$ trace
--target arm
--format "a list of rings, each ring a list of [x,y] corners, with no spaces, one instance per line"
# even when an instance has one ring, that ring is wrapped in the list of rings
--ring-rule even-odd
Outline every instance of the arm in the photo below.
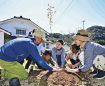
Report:
[[[68,60],[70,59],[70,54],[67,54],[65,59]]]
[[[55,48],[52,48],[52,57],[55,62],[57,62],[56,53]]]
[[[52,71],[54,69],[50,67],[39,54],[38,49],[37,51],[36,45],[32,42],[30,42],[28,46],[28,51],[32,57],[32,59],[36,62],[42,67],[50,71]]]
[[[55,66],[56,63],[55,62],[52,58],[49,60],[49,63],[53,66]]]
[[[94,52],[93,54],[94,46],[88,45],[87,45],[86,49],[84,51],[84,65],[78,70],[82,70],[80,71],[85,72],[89,70],[93,63],[94,54],[93,56]]]
[[[83,72],[85,72],[89,70],[93,63],[93,61],[92,56],[93,56],[91,52],[90,52],[88,56],[88,52],[85,56],[84,61],[84,65],[80,68],[78,69],[81,70]]]
[[[75,68],[79,68],[77,67],[81,64],[80,63],[79,61],[78,63],[74,64],[72,68],[74,69]]]
[[[89,70],[93,63],[94,54],[93,56],[93,54],[94,46],[88,45],[87,45],[84,52],[84,65],[78,69],[79,68],[75,69],[67,69],[68,71],[73,72],[85,72]]]
[[[64,48],[63,48],[61,56],[61,60],[62,62],[61,66],[63,67],[65,64],[65,52]]]
[[[67,55],[65,59],[67,61],[74,58],[71,57],[73,57],[73,53],[71,52],[68,54]]]

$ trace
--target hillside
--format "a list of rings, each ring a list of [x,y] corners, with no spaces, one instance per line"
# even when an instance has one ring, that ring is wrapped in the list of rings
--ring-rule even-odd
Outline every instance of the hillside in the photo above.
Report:
[[[97,40],[95,41],[100,40],[105,40],[105,27],[101,26],[92,26],[86,29],[91,33],[92,40]]]

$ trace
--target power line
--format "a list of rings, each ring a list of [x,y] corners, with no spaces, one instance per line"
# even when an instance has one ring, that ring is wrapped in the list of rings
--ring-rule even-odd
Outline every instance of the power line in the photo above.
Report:
[[[99,9],[99,11],[103,18],[104,17],[105,20],[105,15],[104,14],[105,14],[105,11],[103,11],[103,9],[100,8],[100,5],[102,6],[100,3],[97,3],[96,1],[95,2]],[[99,4],[100,4],[100,5]]]
[[[95,17],[95,19],[98,17],[94,16],[93,11],[92,12],[89,8],[89,5],[92,10],[92,6],[91,8],[89,0],[87,0],[87,3],[88,7],[84,4],[80,5],[84,7],[81,8],[85,8],[85,12],[89,14],[90,16]]]
[[[96,1],[94,1],[94,4],[97,4],[95,6],[99,7],[98,8],[98,12],[103,16],[101,17],[105,17],[105,16],[101,14],[105,14],[105,12],[100,8],[99,3],[98,5]]]
[[[61,3],[62,5],[65,0],[61,0],[57,7],[56,8],[56,12],[58,10],[61,5]]]
[[[56,21],[64,17],[65,14],[68,9],[69,9],[70,12],[70,7],[71,7],[74,0],[71,0],[67,7],[64,9],[60,17],[57,18]]]
[[[103,19],[105,18],[103,18],[104,16],[99,12],[101,11],[96,10],[96,9],[93,5],[93,4],[92,5],[90,1],[89,4],[94,11],[95,13],[96,11],[97,15]],[[97,3],[93,2],[95,4]],[[98,5],[94,5],[96,6]],[[98,6],[97,8],[99,8]],[[104,21],[105,21],[105,20],[104,19]]]
[[[100,3],[95,1],[96,5],[97,7],[98,5],[99,11],[100,11],[104,13],[105,13],[105,9],[101,9],[105,7],[99,8],[101,7],[103,3],[102,2]],[[99,4],[100,4],[100,5],[99,6]],[[104,6],[104,5],[103,4],[103,6]]]
[[[66,12],[68,8],[70,11],[69,7],[70,8],[74,0],[71,0],[71,1],[68,5],[63,12],[63,16]]]

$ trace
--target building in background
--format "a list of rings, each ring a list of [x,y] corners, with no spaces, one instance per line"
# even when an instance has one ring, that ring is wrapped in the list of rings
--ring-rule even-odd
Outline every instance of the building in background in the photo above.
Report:
[[[11,36],[10,32],[9,32],[5,30],[0,27],[0,48],[5,42],[5,37],[9,36],[10,34]]]
[[[15,38],[20,37],[27,37],[29,34],[29,32],[32,32],[34,28],[35,29],[38,29],[42,31],[44,35],[44,39],[46,40],[46,39],[49,34],[49,33],[42,28],[38,25],[29,19],[22,17],[23,16],[18,17],[14,16],[13,18],[7,19],[3,21],[0,21],[0,27],[4,29],[0,29],[0,46],[7,42],[8,41]],[[43,48],[46,48],[46,46],[44,46],[45,42],[43,45]],[[5,37],[4,35],[5,33]],[[6,35],[7,34],[9,35]]]
[[[11,33],[11,36],[16,36],[23,35],[21,36],[26,37],[29,33],[31,31],[34,29],[40,29],[44,34],[45,32],[45,37],[47,33],[48,34],[49,33],[42,28],[29,19],[22,17],[23,16],[18,17],[14,16],[15,17],[2,21],[0,21],[0,27],[7,31]]]

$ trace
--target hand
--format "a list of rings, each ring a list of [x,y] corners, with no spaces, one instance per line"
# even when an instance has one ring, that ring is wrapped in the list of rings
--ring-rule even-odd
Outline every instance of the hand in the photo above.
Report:
[[[70,60],[66,60],[67,64],[71,64],[71,61]]]
[[[78,72],[78,69],[72,69],[68,67],[66,67],[65,70],[69,72],[76,73],[74,72]]]
[[[72,68],[72,64],[68,64],[69,68]]]
[[[75,69],[77,67],[74,65],[72,65],[72,69]]]
[[[57,65],[52,66],[55,68],[61,68]]]
[[[68,64],[69,68],[74,69],[76,68],[76,66],[71,64]]]
[[[60,72],[58,71],[62,71],[62,69],[61,68],[53,67],[53,71]]]

